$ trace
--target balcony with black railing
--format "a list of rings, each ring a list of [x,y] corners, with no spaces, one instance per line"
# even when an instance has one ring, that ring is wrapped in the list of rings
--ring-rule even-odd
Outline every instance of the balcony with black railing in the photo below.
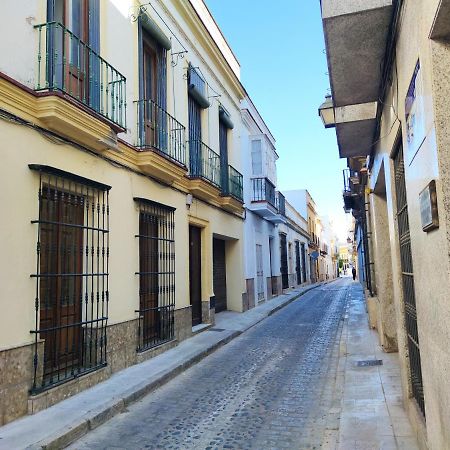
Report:
[[[277,209],[280,215],[281,214],[282,216],[286,216],[286,210],[285,199],[284,195],[280,192],[278,192],[277,195]]]
[[[185,133],[185,127],[154,101],[152,100],[140,100],[136,102],[138,124],[137,122],[138,137],[136,146],[142,151],[155,151],[185,166],[187,163]]]
[[[199,140],[191,140],[189,143],[189,172],[188,176],[193,179],[202,179],[208,182],[214,186],[220,189],[221,185],[221,173],[220,156],[208,146]]]
[[[344,209],[347,213],[358,206],[358,199],[361,194],[361,189],[358,172],[353,171],[349,169],[344,169],[343,172],[344,189],[343,190]]]
[[[276,191],[275,185],[267,178],[251,178],[252,190],[251,202],[248,206],[248,209],[270,221],[277,223],[284,223],[285,221],[278,208],[278,194]]]
[[[276,194],[275,187],[271,181],[267,178],[252,178],[252,202],[266,202],[275,208],[276,204]]]
[[[222,195],[234,197],[236,199],[241,202],[243,201],[243,175],[233,167],[230,164],[228,167],[228,178],[224,182],[225,186],[222,186]]]
[[[58,22],[49,22],[35,26],[38,32],[37,78],[36,91],[59,92],[69,96],[121,128],[126,129],[126,81],[125,77],[88,45],[68,29]]]

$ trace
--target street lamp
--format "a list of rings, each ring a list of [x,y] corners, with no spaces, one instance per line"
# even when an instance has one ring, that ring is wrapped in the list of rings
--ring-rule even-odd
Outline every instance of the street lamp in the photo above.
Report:
[[[335,127],[335,118],[333,101],[331,95],[326,95],[325,100],[319,108],[318,111],[319,115],[321,118],[325,128],[330,128]]]

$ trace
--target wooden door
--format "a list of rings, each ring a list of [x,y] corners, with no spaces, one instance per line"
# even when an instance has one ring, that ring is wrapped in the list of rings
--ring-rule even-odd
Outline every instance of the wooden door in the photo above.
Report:
[[[93,55],[88,48],[89,42],[89,0],[65,0],[64,4],[63,21],[64,26],[70,31],[64,34],[64,48],[66,64],[65,67],[65,90],[74,97],[85,103],[89,103],[89,87],[90,61]]]
[[[215,297],[215,312],[220,312],[227,309],[227,299],[226,276],[226,260],[225,241],[213,238],[213,286]]]
[[[40,322],[41,338],[45,340],[44,353],[44,375],[75,365],[81,356],[82,350],[82,330],[81,326],[82,308],[82,291],[83,281],[81,275],[83,271],[83,239],[84,198],[53,189],[44,187],[42,194],[40,241],[40,272],[41,276],[40,287]]]
[[[157,217],[142,211],[140,211],[139,234],[145,238],[139,239],[140,277],[140,313],[142,342],[140,344],[144,347],[150,346],[153,342],[159,339],[160,331],[160,316],[158,308],[159,304],[159,285],[158,278],[159,274],[158,223]]]
[[[194,226],[189,226],[189,260],[190,302],[192,310],[192,322],[193,326],[200,324],[202,322],[201,285],[201,229]]]
[[[157,120],[160,115],[156,107],[157,97],[157,89],[158,83],[157,79],[158,69],[158,63],[157,50],[151,38],[143,31],[143,89],[144,111],[144,126],[145,146],[158,147],[157,142]]]

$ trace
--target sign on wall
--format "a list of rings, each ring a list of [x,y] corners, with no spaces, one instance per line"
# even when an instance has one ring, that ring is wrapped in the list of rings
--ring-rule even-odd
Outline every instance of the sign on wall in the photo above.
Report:
[[[406,160],[407,164],[410,164],[425,139],[425,128],[424,105],[423,91],[422,74],[420,65],[420,61],[418,61],[415,68],[408,90],[405,102],[406,130],[407,130],[407,145]]]
[[[439,227],[439,222],[437,201],[436,188],[435,180],[432,180],[427,186],[419,195],[420,210],[422,227],[423,231],[429,231]]]

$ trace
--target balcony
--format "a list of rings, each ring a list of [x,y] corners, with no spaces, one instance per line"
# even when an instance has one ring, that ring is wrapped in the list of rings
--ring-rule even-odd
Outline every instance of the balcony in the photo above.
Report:
[[[243,175],[230,165],[228,167],[228,186],[222,187],[222,195],[227,196],[231,196],[238,200],[238,201],[243,202]]]
[[[344,189],[343,192],[344,206],[344,210],[347,214],[353,210],[351,209],[358,209],[359,203],[362,193],[362,185],[360,182],[360,177],[358,173],[349,169],[344,169],[343,172]]]
[[[277,200],[276,204],[278,212],[283,216],[286,216],[285,198],[284,195],[280,192],[278,192],[277,195]]]
[[[285,222],[281,217],[278,206],[278,198],[274,184],[267,178],[254,178],[251,180],[252,184],[252,194],[251,203],[247,208],[256,214],[266,219],[275,223]]]
[[[220,156],[200,140],[191,140],[189,143],[189,171],[188,176],[190,179],[190,189],[192,193],[200,198],[207,200],[215,198],[220,194],[221,186],[221,171]]]
[[[126,127],[126,78],[106,61],[95,51],[57,21],[34,26],[38,31],[38,67],[36,91],[58,93],[65,95],[81,104],[89,111],[97,114],[108,121],[116,132],[124,131]],[[57,116],[54,120],[58,120]]]
[[[240,213],[242,212],[243,194],[243,175],[230,165],[228,167],[228,175],[226,180],[222,180],[222,184],[221,203],[224,208],[231,211]]]
[[[186,174],[187,168],[186,144],[185,139],[185,127],[156,103],[152,100],[141,100],[135,102],[138,122],[137,123],[138,136],[136,146],[140,152],[138,156],[138,164],[142,171],[159,179],[168,183],[172,183],[181,177]]]

